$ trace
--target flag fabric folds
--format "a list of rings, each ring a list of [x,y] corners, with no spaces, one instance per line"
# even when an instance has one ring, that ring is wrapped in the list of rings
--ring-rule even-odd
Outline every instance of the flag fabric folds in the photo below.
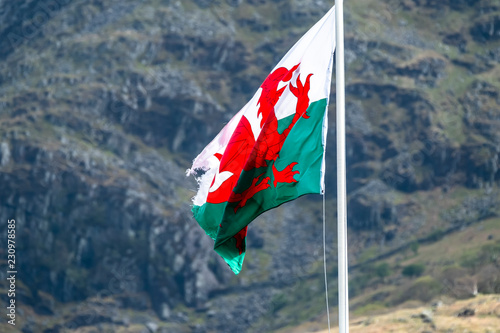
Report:
[[[289,51],[267,77],[251,100],[236,114],[214,139],[196,158],[187,173],[197,176],[199,189],[193,200],[193,213],[196,220],[206,233],[215,241],[214,250],[223,257],[235,274],[240,273],[245,253],[248,224],[262,213],[305,194],[315,193],[322,194],[324,189],[325,151],[327,128],[327,109],[330,91],[335,41],[335,11],[334,7],[305,34]]]

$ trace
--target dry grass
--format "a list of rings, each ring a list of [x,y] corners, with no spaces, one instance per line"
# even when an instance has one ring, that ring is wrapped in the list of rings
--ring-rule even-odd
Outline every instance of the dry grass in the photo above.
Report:
[[[463,332],[500,333],[500,295],[478,295],[476,298],[444,304],[434,309],[429,306],[424,307],[401,309],[389,313],[372,316],[353,317],[350,324],[350,332],[355,333],[385,333],[390,332],[419,333],[427,331],[432,332]],[[327,322],[322,320],[322,324],[316,323],[309,323],[293,329],[287,329],[286,332],[294,333],[303,332],[309,332],[328,333],[328,330],[318,330],[319,326],[325,327]],[[466,308],[475,309],[475,315],[468,317],[458,317],[457,314]],[[433,323],[426,323],[418,316],[424,311],[432,313]],[[338,327],[335,327],[331,332],[339,332]]]

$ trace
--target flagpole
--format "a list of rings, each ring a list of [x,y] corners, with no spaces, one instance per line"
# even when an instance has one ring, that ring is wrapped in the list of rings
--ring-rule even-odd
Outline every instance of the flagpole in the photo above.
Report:
[[[343,9],[343,0],[335,0],[336,14],[336,98],[336,115],[337,137],[337,199],[338,249],[339,313],[339,333],[345,333],[349,332],[348,282],[347,236],[347,221],[346,182],[346,160],[345,137],[345,99],[344,34]]]

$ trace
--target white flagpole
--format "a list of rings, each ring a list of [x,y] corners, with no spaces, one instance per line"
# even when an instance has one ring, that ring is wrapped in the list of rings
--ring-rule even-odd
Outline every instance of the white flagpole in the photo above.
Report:
[[[336,112],[337,140],[337,192],[338,244],[338,272],[339,316],[339,333],[345,333],[349,332],[348,282],[347,238],[347,222],[346,183],[346,161],[345,138],[345,91],[344,58],[344,34],[343,11],[343,0],[335,0],[336,14]]]

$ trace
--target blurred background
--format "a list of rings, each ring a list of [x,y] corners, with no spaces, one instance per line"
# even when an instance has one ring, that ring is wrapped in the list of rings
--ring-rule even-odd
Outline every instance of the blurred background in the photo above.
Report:
[[[249,228],[247,257],[241,275],[235,276],[213,250],[213,242],[193,220],[190,210],[197,183],[184,175],[192,160],[255,92],[269,72],[293,44],[333,5],[333,1],[309,0],[15,0],[0,0],[0,291],[3,307],[0,324],[1,332],[309,332],[326,328],[322,252],[321,196],[310,195],[260,216]],[[351,311],[355,325],[363,326],[362,332],[388,331],[499,332],[500,314],[500,0],[354,0],[345,2],[349,245]],[[331,312],[336,323],[336,245],[335,90],[332,82],[330,128],[327,152],[327,254]],[[7,324],[7,220],[16,219],[16,327]]]

